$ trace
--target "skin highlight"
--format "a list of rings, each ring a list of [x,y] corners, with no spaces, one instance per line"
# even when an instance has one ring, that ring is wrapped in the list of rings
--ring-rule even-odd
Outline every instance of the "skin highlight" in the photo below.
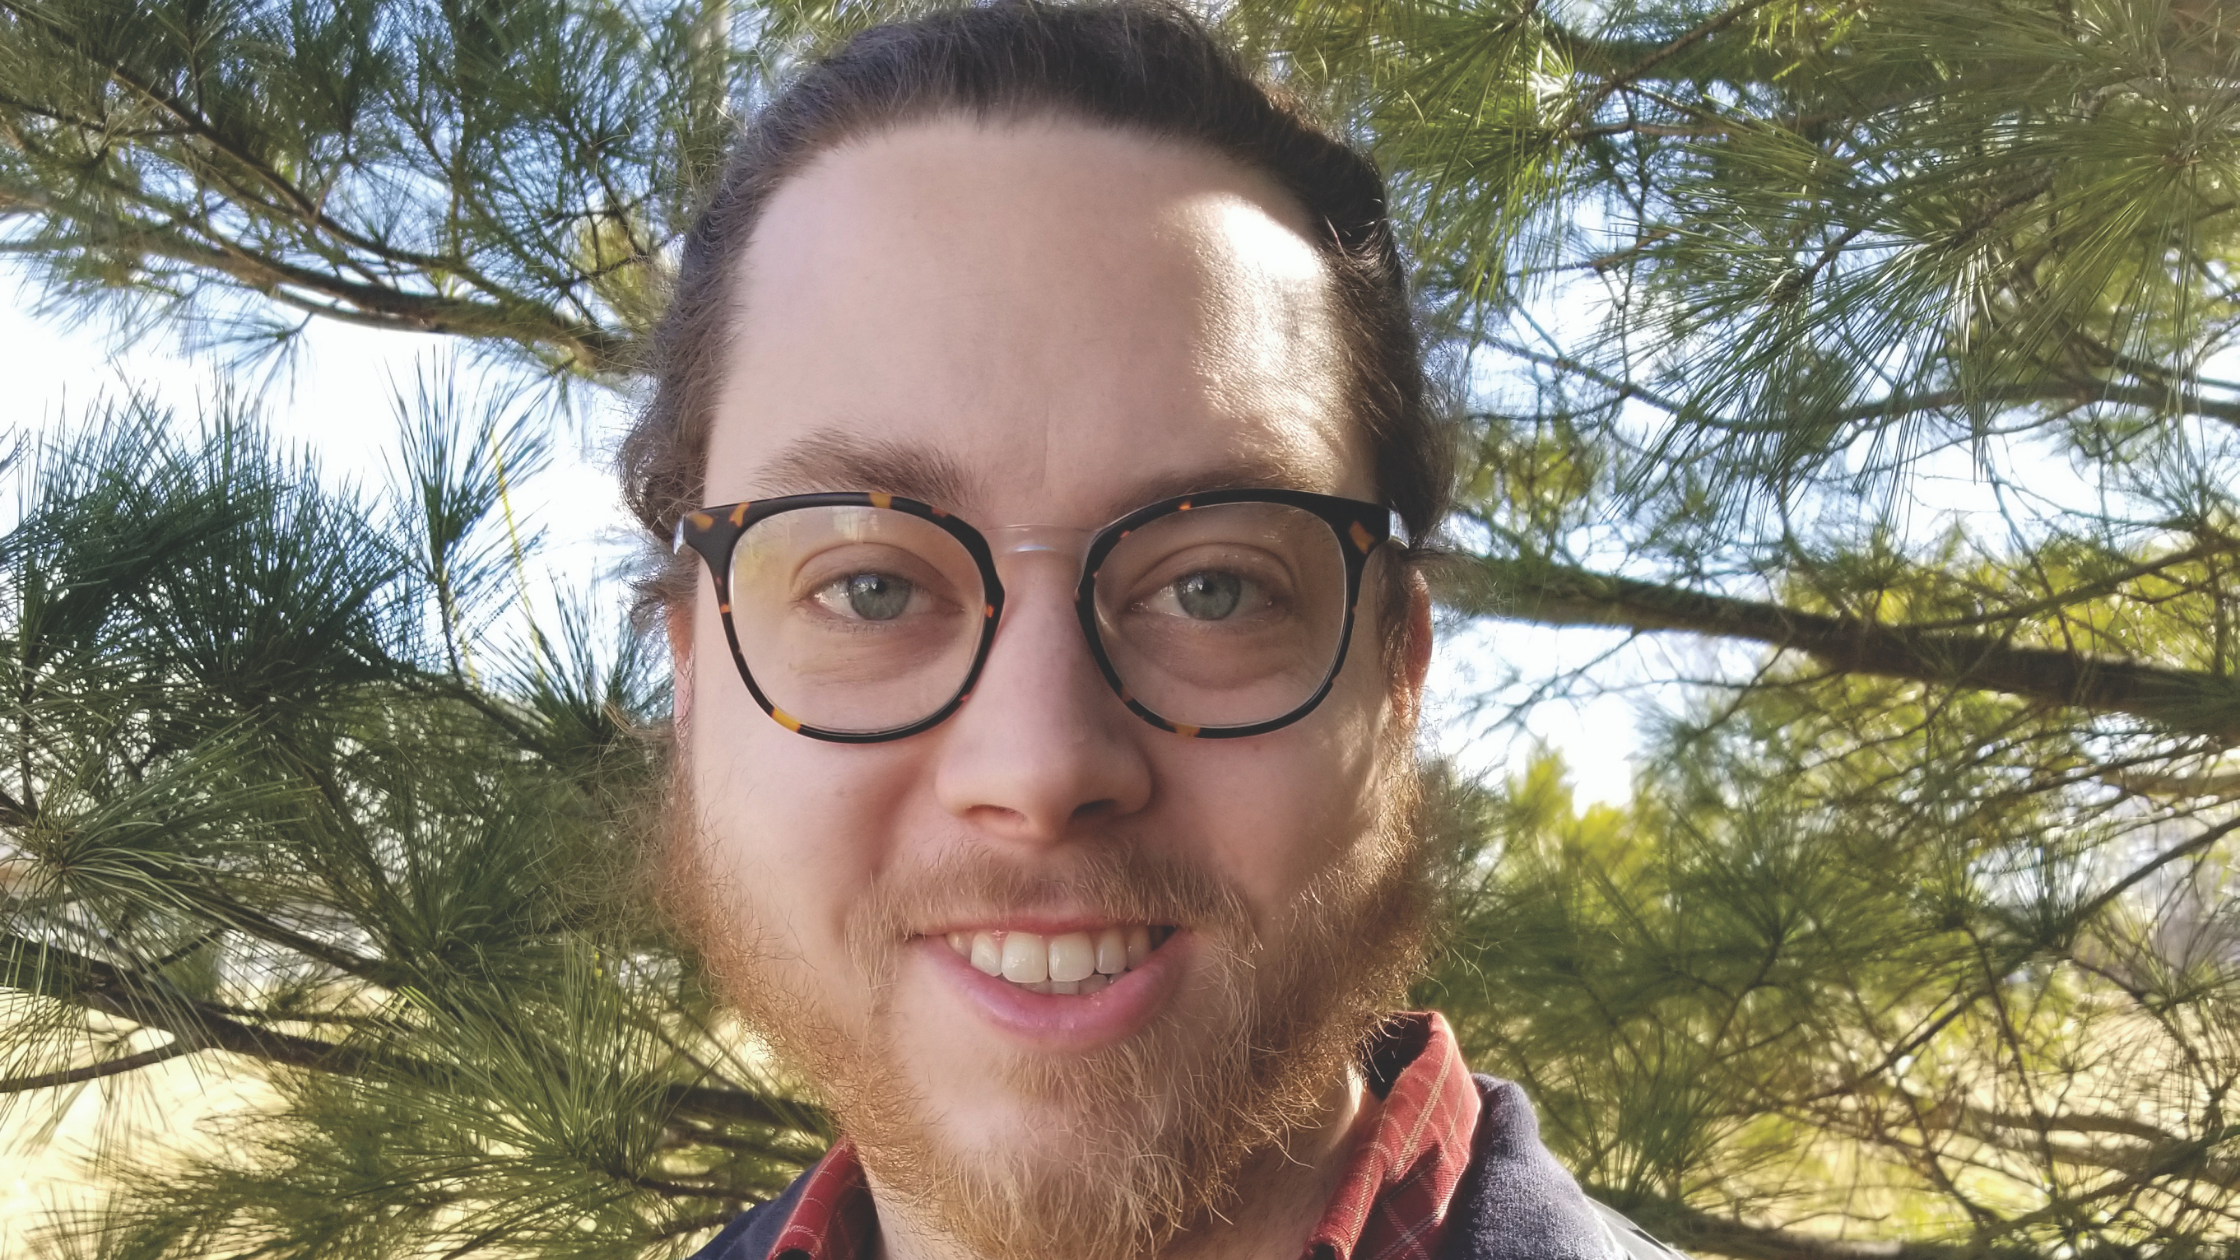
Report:
[[[1094,669],[1073,617],[1066,557],[1014,556],[1003,576],[1012,598],[976,694],[941,727],[888,745],[826,745],[788,733],[758,710],[733,671],[711,599],[672,609],[681,756],[669,851],[674,905],[735,1001],[827,1090],[846,1127],[863,1140],[887,1255],[902,1260],[1033,1247],[1029,1233],[963,1239],[941,1201],[998,1192],[925,1169],[1063,1164],[1114,1127],[1169,1128],[1177,1143],[1230,1166],[1220,1204],[1189,1202],[1187,1185],[1145,1191],[1174,1199],[1104,1241],[1167,1254],[1294,1258],[1375,1108],[1347,1053],[1413,968],[1421,944],[1420,865],[1406,822],[1413,723],[1429,648],[1428,599],[1412,589],[1410,650],[1397,676],[1383,668],[1374,600],[1365,593],[1349,661],[1329,699],[1297,725],[1249,739],[1192,742],[1155,729],[1126,712]],[[705,503],[819,489],[883,490],[927,498],[975,522],[1092,528],[1177,486],[1267,484],[1371,498],[1365,442],[1338,406],[1344,358],[1309,225],[1268,182],[1216,156],[1110,129],[1035,119],[911,124],[823,154],[775,196],[744,260],[737,334],[711,437]],[[1026,1045],[962,1001],[943,966],[939,928],[1025,912],[1175,924],[1172,990],[1142,1025],[1100,1042]],[[1192,1066],[1209,1036],[1243,1028],[1287,1046],[1293,1062],[1224,1061],[1262,1127],[1217,1133],[1175,1118],[1162,1075]],[[1335,983],[1340,1019],[1304,1013]]]

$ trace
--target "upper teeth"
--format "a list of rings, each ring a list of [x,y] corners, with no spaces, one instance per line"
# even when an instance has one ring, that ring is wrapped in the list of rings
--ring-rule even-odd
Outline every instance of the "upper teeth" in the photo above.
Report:
[[[1151,929],[1144,925],[1106,927],[1095,932],[1079,931],[1050,936],[1024,931],[994,931],[952,932],[946,937],[951,948],[983,973],[1046,992],[1066,994],[1095,993],[1110,984],[1112,978],[1141,963],[1152,949]]]

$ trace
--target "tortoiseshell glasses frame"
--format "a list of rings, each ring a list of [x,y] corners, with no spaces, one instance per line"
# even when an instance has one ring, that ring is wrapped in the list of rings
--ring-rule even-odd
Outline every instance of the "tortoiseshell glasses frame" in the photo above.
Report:
[[[903,496],[872,492],[831,492],[791,495],[705,507],[685,515],[676,524],[673,550],[693,549],[709,567],[726,638],[741,679],[759,706],[781,725],[809,738],[841,743],[876,743],[904,738],[935,726],[956,712],[973,691],[992,648],[1006,598],[991,545],[983,532],[939,507]],[[1368,558],[1392,535],[1388,508],[1370,502],[1294,490],[1255,488],[1223,490],[1176,497],[1133,510],[1090,534],[1076,588],[1076,614],[1088,648],[1108,685],[1129,710],[1154,727],[1186,737],[1237,738],[1274,731],[1304,718],[1328,695],[1345,662]],[[732,552],[754,526],[788,513],[823,508],[873,508],[906,514],[935,526],[957,542],[977,568],[984,595],[983,615],[970,665],[955,693],[929,715],[885,729],[858,732],[820,727],[788,713],[771,699],[746,659],[732,612]],[[1171,515],[1230,504],[1270,504],[1296,509],[1318,519],[1331,530],[1345,569],[1343,619],[1328,666],[1310,694],[1291,709],[1269,719],[1228,726],[1197,726],[1169,720],[1132,694],[1106,646],[1098,624],[1096,585],[1099,569],[1126,536]]]

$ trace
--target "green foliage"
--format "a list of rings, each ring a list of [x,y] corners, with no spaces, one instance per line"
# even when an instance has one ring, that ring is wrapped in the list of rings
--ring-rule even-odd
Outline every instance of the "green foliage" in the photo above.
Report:
[[[1633,653],[1622,683],[1680,683],[1632,803],[1575,811],[1556,765],[1439,793],[1454,905],[1450,950],[1420,996],[1447,1009],[1481,1063],[1529,1082],[1555,1144],[1597,1190],[1704,1252],[1825,1257],[1825,1235],[1889,1241],[1903,1255],[2218,1255],[2234,1246],[2231,843],[2240,801],[2240,373],[2233,372],[2240,49],[2227,9],[2197,0],[1923,0],[1551,6],[1532,0],[1238,0],[1221,21],[1382,158],[1464,424],[1466,468],[1440,593],[1451,614],[1709,643],[1716,652]],[[509,640],[517,539],[501,528],[504,478],[537,462],[531,419],[429,379],[387,499],[340,499],[233,421],[189,443],[146,416],[44,459],[25,518],[0,547],[7,714],[0,768],[9,1076],[24,1106],[177,1052],[270,1080],[277,1102],[241,1119],[230,1154],[136,1180],[69,1245],[90,1253],[655,1250],[776,1184],[815,1144],[817,1121],[712,1031],[710,1002],[625,894],[656,768],[660,662],[586,613]],[[0,2],[0,246],[34,262],[62,314],[191,315],[185,326],[255,357],[312,315],[453,333],[569,377],[625,381],[681,226],[733,120],[798,56],[909,3]],[[1536,698],[1612,681],[1607,672],[1524,678]]]
[[[735,49],[729,3],[621,4],[254,0],[242,3],[10,0],[0,14],[0,225],[5,247],[42,264],[62,310],[101,300],[128,318],[181,317],[182,327],[252,358],[279,347],[314,314],[388,327],[449,332],[532,356],[553,370],[618,381],[663,301],[667,251],[716,164],[755,65]]]
[[[1273,50],[1388,162],[1407,213],[1428,297],[1456,333],[1497,462],[1563,428],[1601,474],[1592,525],[1558,541],[1567,558],[1593,555],[1599,569],[1697,589],[1786,576],[1823,533],[1839,548],[1919,511],[1924,477],[1968,472],[2013,494],[2005,509],[2033,547],[2041,531],[2094,525],[2113,545],[2166,531],[2213,535],[2228,554],[2235,387],[2215,370],[2239,320],[2225,272],[2236,241],[2230,206],[2240,147],[2229,84],[2240,75],[2240,42],[2209,9],[2181,4],[1923,0],[1837,8],[1747,1],[1719,10],[1657,4],[1574,11],[1507,2],[1303,5],[1245,0],[1231,20],[1255,46]],[[2068,503],[2032,502],[2043,464],[2073,462],[2084,483]],[[1505,543],[1530,535],[1509,504],[1473,497]],[[2111,497],[2099,521],[2072,510],[2095,493]]]
[[[1926,707],[1903,686],[1838,679],[1755,690],[1730,712],[1670,730],[1662,762],[1629,806],[1575,810],[1560,761],[1543,756],[1499,789],[1448,783],[1441,812],[1467,841],[1454,856],[1451,947],[1416,999],[1447,1010],[1475,1063],[1525,1082],[1541,1109],[1548,1140],[1593,1189],[1681,1244],[1739,1256],[1811,1246],[1763,1224],[1810,1220],[1951,1243],[1949,1254],[2172,1254],[2231,1234],[2233,1134],[2221,1111],[2240,1073],[2229,1031],[2240,1014],[2229,861],[2213,847],[2235,822],[2215,799],[2156,800],[2107,777],[2083,733],[2052,729],[1980,696]]]
[[[70,1232],[99,1256],[197,1256],[245,1248],[305,1254],[378,1254],[427,1249],[622,1256],[676,1244],[776,1188],[819,1148],[819,1120],[739,1053],[643,904],[634,838],[648,829],[666,682],[627,627],[606,647],[580,609],[507,660],[487,635],[482,680],[463,671],[462,597],[513,577],[494,461],[525,450],[519,431],[419,413],[394,501],[369,501],[322,486],[311,464],[273,448],[249,419],[226,412],[194,436],[145,403],[96,416],[76,440],[43,448],[22,519],[0,544],[1,809],[7,842],[0,933],[9,1018],[0,1030],[0,1089],[15,1106],[64,1106],[77,1086],[183,1054],[264,1084],[271,1105],[230,1118],[217,1149],[143,1166],[123,1141],[107,1154],[120,1193]]]

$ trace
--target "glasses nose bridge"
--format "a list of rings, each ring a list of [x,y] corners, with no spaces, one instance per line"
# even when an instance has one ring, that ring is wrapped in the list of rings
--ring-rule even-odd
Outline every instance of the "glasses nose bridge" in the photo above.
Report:
[[[1078,562],[1085,556],[1090,540],[1097,531],[1091,528],[1040,524],[1014,524],[983,528],[981,532],[996,559],[1026,554],[1053,552]]]
[[[1003,594],[998,621],[989,627],[991,653],[1001,653],[1005,627],[1019,625],[1023,614],[1027,621],[1076,622],[1077,598],[1088,552],[1100,531],[1096,528],[1035,524],[1015,524],[978,529],[989,550]],[[1082,625],[1081,633],[1065,635],[1116,688],[1091,629]]]
[[[1061,570],[1069,597],[1082,574],[1088,548],[1097,531],[1091,528],[1038,524],[1016,524],[984,528],[980,531],[989,546],[993,561],[1008,590],[1019,586],[1012,575],[1022,573],[1022,566],[1050,564]]]

